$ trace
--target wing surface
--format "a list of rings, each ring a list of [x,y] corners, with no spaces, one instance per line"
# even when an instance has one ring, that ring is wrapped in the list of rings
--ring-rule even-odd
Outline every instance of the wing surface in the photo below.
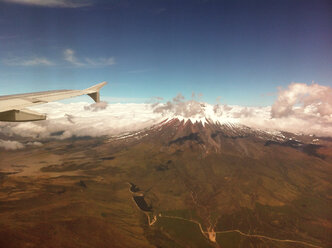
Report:
[[[46,119],[46,116],[34,112],[30,110],[24,110],[24,108],[35,105],[74,97],[84,95],[88,95],[96,102],[100,102],[100,94],[99,92],[102,87],[108,83],[103,82],[83,90],[56,90],[30,93],[11,95],[4,96],[0,96],[0,121],[22,121],[41,120]],[[33,117],[35,113],[36,117]]]

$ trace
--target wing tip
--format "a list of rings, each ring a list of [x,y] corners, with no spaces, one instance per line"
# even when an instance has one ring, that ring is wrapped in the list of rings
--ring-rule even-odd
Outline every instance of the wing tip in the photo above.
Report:
[[[89,88],[88,88],[85,90],[87,95],[88,95],[96,102],[100,102],[100,94],[99,92],[101,88],[107,84],[107,83],[105,80],[104,82],[97,84]]]
[[[98,84],[92,86],[86,89],[86,91],[99,91],[102,87],[106,85],[108,83],[105,81],[103,82],[102,82]]]

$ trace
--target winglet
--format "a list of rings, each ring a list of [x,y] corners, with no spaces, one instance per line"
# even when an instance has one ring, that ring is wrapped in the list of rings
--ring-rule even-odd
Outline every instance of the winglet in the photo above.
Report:
[[[96,102],[100,102],[100,94],[99,92],[101,88],[107,84],[107,82],[104,82],[100,83],[84,90],[84,92],[88,95]]]

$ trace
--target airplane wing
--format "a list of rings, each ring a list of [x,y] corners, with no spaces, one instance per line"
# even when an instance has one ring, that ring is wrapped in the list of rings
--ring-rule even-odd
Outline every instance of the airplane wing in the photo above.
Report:
[[[99,92],[102,87],[108,83],[104,82],[83,90],[57,90],[40,92],[21,94],[2,96],[0,96],[0,121],[20,122],[29,121],[46,120],[46,115],[29,110],[23,108],[31,106],[38,104],[41,104],[59,100],[84,95],[88,95],[96,102],[100,102],[100,96]]]

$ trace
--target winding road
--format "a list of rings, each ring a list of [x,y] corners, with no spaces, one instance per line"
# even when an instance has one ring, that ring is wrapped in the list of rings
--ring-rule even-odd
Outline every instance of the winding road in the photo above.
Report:
[[[247,234],[242,232],[242,231],[235,229],[233,230],[222,231],[218,231],[214,232],[217,234],[220,233],[225,233],[236,232],[244,236],[251,237],[266,239],[273,241],[279,242],[283,242],[294,243],[305,245],[310,247],[319,248],[323,248],[320,246],[314,245],[303,241],[291,240],[287,239],[285,240],[274,238],[268,237],[263,235],[251,234]],[[204,231],[201,225],[198,221],[186,219],[181,217],[174,216],[170,216],[160,215],[160,217],[168,218],[177,219],[188,221],[195,223],[198,225],[202,233],[205,237],[209,239],[209,232]],[[215,242],[217,241],[210,240],[210,241]]]

